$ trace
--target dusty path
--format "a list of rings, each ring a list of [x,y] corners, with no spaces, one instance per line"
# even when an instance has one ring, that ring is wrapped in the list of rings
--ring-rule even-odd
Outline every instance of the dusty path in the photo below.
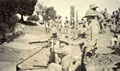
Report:
[[[114,51],[113,50],[108,48],[106,48],[110,46],[110,41],[113,35],[109,30],[110,29],[106,29],[106,33],[102,34],[99,35],[98,42],[98,50],[95,52],[102,54],[110,53]]]

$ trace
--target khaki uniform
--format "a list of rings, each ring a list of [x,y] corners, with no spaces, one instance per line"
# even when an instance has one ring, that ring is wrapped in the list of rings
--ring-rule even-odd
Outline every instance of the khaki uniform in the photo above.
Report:
[[[45,22],[45,26],[46,34],[50,33],[49,32],[49,26],[48,22]]]
[[[118,24],[120,24],[120,11],[119,9],[118,16]]]
[[[64,33],[67,34],[68,33],[68,29],[69,25],[68,26],[69,23],[67,19],[66,19],[64,23]]]
[[[86,38],[84,42],[85,44],[86,47],[87,45],[86,52],[86,53],[91,51],[91,49],[92,51],[95,46],[96,48],[96,44],[98,40],[98,37],[100,29],[99,23],[97,19],[98,14],[93,10],[89,10],[86,12],[86,16],[85,16],[87,19],[89,24],[88,29],[87,33],[86,31],[87,35]],[[88,67],[86,64],[86,70],[89,71],[95,71],[95,68],[93,67]],[[92,55],[92,57],[94,53],[95,55],[95,50]],[[87,56],[85,56],[85,59],[87,59]],[[94,62],[93,65],[94,66],[95,66]],[[92,64],[91,63],[91,65],[92,65]]]
[[[74,57],[73,58],[70,65],[69,70],[70,71],[79,71],[80,69],[81,61],[81,57],[78,57],[78,55],[76,59],[76,56]]]
[[[51,33],[51,28],[53,27],[54,23],[54,22],[51,18],[48,22],[49,33],[50,31]]]
[[[57,18],[56,17],[55,22],[57,29],[58,32],[59,30],[59,19]]]
[[[58,19],[58,23],[59,31],[62,32],[62,19],[60,19],[62,18]]]
[[[104,18],[103,14],[102,14],[96,10],[94,10],[92,9],[94,8],[98,8],[98,5],[97,7],[94,3],[93,5],[90,5],[90,9],[88,10],[93,10],[94,11],[94,13],[98,14],[97,15],[96,19],[97,19],[99,23],[98,23],[100,27],[99,27],[102,33],[103,30],[104,32],[104,26],[102,24],[104,23],[102,23],[104,19]]]
[[[57,27],[55,26],[54,25],[51,29],[51,36],[53,33],[57,33],[58,31],[57,32]]]
[[[90,37],[87,39],[92,40],[97,40],[99,38],[97,38],[100,30],[99,27],[98,21],[96,20],[92,20],[88,28],[88,33],[91,34],[87,37]]]
[[[62,47],[61,45],[61,48],[59,44],[61,43],[57,40],[54,40],[53,43],[56,44],[51,47],[52,51],[53,53],[54,51],[55,63],[51,63],[49,66],[49,71],[61,71],[62,70],[67,71],[69,68],[70,64],[72,60],[71,49],[66,45]],[[60,66],[60,64],[61,64],[61,65]]]
[[[51,63],[48,67],[48,71],[62,71],[62,69],[61,65],[55,63]]]
[[[75,22],[72,18],[71,23],[72,28],[75,28]]]
[[[85,43],[85,45],[83,45],[88,47],[87,50],[88,51],[92,49],[94,46],[95,48],[95,45],[97,42],[98,41],[99,29],[98,21],[95,19],[96,20],[92,20],[87,29],[86,35],[87,34],[85,39],[81,39],[80,41],[76,42],[76,44],[80,44]]]
[[[104,18],[103,14],[102,14],[99,12],[95,11],[96,14],[97,12],[97,19],[99,23],[98,23],[100,27],[99,27],[102,33],[103,31],[104,33],[104,24],[103,26],[104,22]]]
[[[86,35],[87,33],[86,38],[87,39],[83,39],[78,42],[78,44],[86,43],[85,44],[86,47],[87,45],[89,49],[89,47],[94,47],[97,42],[100,29],[99,23],[97,19],[95,18],[96,19],[91,18],[93,19],[89,19],[89,26],[88,24]],[[90,18],[88,17],[93,17],[91,16],[96,17],[97,15],[98,14],[94,12],[96,11],[90,10],[89,10],[86,12],[86,16],[84,17]]]
[[[99,28],[98,21],[96,20],[92,20],[88,28],[88,34],[87,39],[86,39],[88,43],[86,45],[89,47],[94,47],[94,46],[97,42],[100,29]]]
[[[61,49],[54,51],[59,54],[61,59],[61,64],[64,71],[65,69],[65,71],[69,69],[70,64],[72,60],[71,50],[66,44],[64,47],[60,48]]]

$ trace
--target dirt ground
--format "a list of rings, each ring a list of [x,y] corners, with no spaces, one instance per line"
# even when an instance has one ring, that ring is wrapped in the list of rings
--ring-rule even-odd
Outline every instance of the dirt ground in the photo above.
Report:
[[[16,71],[16,65],[20,63],[22,61],[36,52],[40,50],[40,52],[39,52],[18,66],[21,67],[23,69],[28,69],[26,70],[20,70],[23,71],[49,71],[45,68],[47,65],[49,52],[49,48],[45,48],[43,49],[41,48],[47,44],[37,43],[39,44],[30,44],[28,43],[32,41],[43,40],[50,38],[48,37],[50,36],[46,35],[44,26],[25,26],[23,30],[24,30],[25,33],[26,34],[19,37],[12,42],[8,43],[4,43],[3,45],[0,45],[0,71]],[[96,52],[98,55],[98,57],[94,59],[88,64],[86,66],[88,69],[92,67],[93,68],[95,68],[95,71],[114,71],[110,68],[116,67],[115,64],[119,62],[120,62],[120,56],[115,55],[111,54],[114,50],[106,47],[110,46],[110,40],[112,36],[112,33],[109,32],[109,29],[106,29],[106,33],[105,34],[101,34],[99,35],[98,44],[98,50]],[[81,54],[79,46],[73,46],[69,47],[72,49],[73,56],[77,56],[76,55],[80,56]],[[34,66],[38,66],[39,67],[34,67]],[[92,71],[94,70],[90,70],[88,71]],[[120,71],[119,69],[118,71]],[[33,68],[35,69],[32,69]],[[108,70],[105,70],[106,69]]]

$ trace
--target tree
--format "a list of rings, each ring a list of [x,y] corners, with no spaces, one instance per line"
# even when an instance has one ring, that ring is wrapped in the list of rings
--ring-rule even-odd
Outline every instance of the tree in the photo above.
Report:
[[[19,5],[18,9],[18,13],[22,14],[21,15],[21,21],[23,21],[23,15],[26,15],[31,16],[33,14],[35,3],[36,5],[37,0],[19,0],[19,4],[17,5]]]
[[[18,21],[16,16],[14,15],[18,13],[19,13],[23,16],[24,15],[32,15],[33,11],[34,11],[34,7],[37,1],[38,0],[0,0],[0,41],[1,43],[1,38],[5,38],[7,33],[9,33],[13,32],[17,21]]]
[[[17,6],[18,2],[19,1],[13,0],[0,0],[0,21],[4,21],[3,22],[9,21],[9,17],[10,17],[14,14],[16,13],[18,5]]]
[[[22,15],[23,18],[23,15],[32,15],[33,11],[34,11],[34,7],[37,1],[38,0],[0,0],[0,22],[4,22],[1,24],[0,23],[0,27],[2,27],[3,23],[8,26],[9,29],[15,25],[15,22],[13,23],[14,20],[12,18],[16,19],[13,17],[15,17],[14,14],[19,13]]]
[[[56,10],[55,12],[54,7],[49,7],[46,9],[45,20],[48,20],[49,15],[53,20],[54,20],[56,16]]]
[[[1,44],[4,40],[5,42],[6,34],[12,32],[14,29],[14,27],[16,23],[16,19],[14,15],[17,11],[18,3],[18,1],[16,0],[0,0],[0,42]]]
[[[5,28],[3,27],[3,25],[6,26],[6,28],[8,28],[8,29],[12,28],[15,25],[15,23],[13,23],[13,21],[11,21],[13,17],[13,15],[17,12],[18,2],[17,0],[2,0],[0,1],[0,28],[3,29],[2,31],[4,32],[5,31]],[[15,20],[14,21],[15,21]]]

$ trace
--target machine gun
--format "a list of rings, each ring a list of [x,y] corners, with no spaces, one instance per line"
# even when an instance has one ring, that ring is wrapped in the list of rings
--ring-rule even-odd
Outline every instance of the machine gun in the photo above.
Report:
[[[36,52],[31,55],[16,65],[16,71],[24,70],[28,70],[37,69],[35,68],[40,69],[42,67],[48,68],[47,67],[43,66],[38,66],[40,65],[35,66],[34,64],[33,68],[24,69],[20,68],[20,66],[19,65],[23,63],[32,57],[37,54],[45,48],[48,48],[49,46],[49,41],[51,40],[55,40],[53,39],[46,39],[48,40],[36,41],[29,42],[29,44],[35,44],[44,43],[48,43],[48,44],[44,46]],[[68,43],[66,41],[58,40],[59,41],[62,43]]]
[[[48,48],[49,47],[48,44],[44,46],[36,52],[31,55],[16,65],[16,71],[25,70],[29,70],[36,69],[37,66],[37,69],[39,69],[41,67],[45,67],[46,69],[46,66],[38,66],[34,65],[34,67],[33,68],[23,69],[18,66],[23,63],[32,57],[37,54],[45,48]],[[36,44],[39,43],[37,44],[42,43],[48,43],[50,39],[46,39],[48,40],[36,41],[29,42],[29,44]]]
[[[56,39],[53,38],[52,39],[50,39],[42,41],[35,41],[29,42],[29,44],[33,44],[42,43],[49,43],[50,41],[51,40],[57,40],[61,42],[61,43],[70,44],[68,45],[73,45],[73,44],[69,42],[71,41],[67,41],[64,39],[60,39],[56,38],[58,39],[54,38]]]

